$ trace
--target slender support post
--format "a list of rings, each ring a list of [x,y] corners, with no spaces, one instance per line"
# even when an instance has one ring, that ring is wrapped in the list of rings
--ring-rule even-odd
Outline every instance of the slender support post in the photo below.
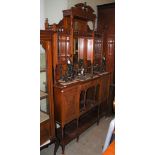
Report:
[[[55,155],[56,155],[56,153],[58,149],[60,144],[60,140],[57,138],[56,137],[55,141],[54,154]]]
[[[99,125],[100,115],[99,116],[100,108],[100,104],[98,104],[98,108],[97,113],[98,111],[97,118],[97,125]]]
[[[61,141],[62,143],[62,153],[63,155],[65,150],[64,137],[64,126],[61,127],[62,137]]]
[[[77,120],[77,129],[78,129],[79,125],[79,117]],[[79,140],[79,132],[77,132],[77,143]],[[77,131],[78,131],[78,130],[77,130]]]

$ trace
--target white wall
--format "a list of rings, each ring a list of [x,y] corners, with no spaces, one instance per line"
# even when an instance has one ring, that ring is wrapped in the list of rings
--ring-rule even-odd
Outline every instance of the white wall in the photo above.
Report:
[[[46,0],[40,0],[40,29],[44,29],[44,25],[45,13],[45,8],[44,1]]]
[[[60,21],[63,17],[62,9],[63,10],[67,9],[67,4],[68,4],[67,2],[69,1],[65,0],[44,0],[45,2],[45,17],[49,19],[49,23],[51,24],[56,23],[56,24],[60,22]]]

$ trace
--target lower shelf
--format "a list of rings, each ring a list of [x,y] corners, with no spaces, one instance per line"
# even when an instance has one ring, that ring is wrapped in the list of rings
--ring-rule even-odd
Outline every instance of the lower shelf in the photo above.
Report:
[[[91,111],[90,112],[83,115],[81,117],[79,121],[79,125],[78,132],[79,135],[94,124],[95,123],[97,122],[97,107]]]
[[[75,120],[66,125],[65,124],[64,133],[64,137],[62,140],[61,128],[58,128],[57,131],[57,136],[59,137],[60,141],[60,145],[63,147],[68,144],[68,143],[74,139],[79,137],[83,132],[95,123],[97,122],[97,107],[93,109],[87,113],[83,115],[79,118],[78,125],[78,129],[77,126],[77,120]]]

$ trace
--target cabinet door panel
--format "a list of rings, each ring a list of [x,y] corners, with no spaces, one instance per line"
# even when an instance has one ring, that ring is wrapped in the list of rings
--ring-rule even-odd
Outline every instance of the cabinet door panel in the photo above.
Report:
[[[40,126],[40,145],[47,141],[48,139],[49,141],[50,134],[49,130],[50,126],[49,128],[49,122],[43,122],[45,123],[41,123]]]
[[[102,93],[103,91],[102,96],[102,101],[105,102],[103,101],[107,100],[108,95],[109,96],[110,82],[110,74],[109,74],[105,76],[104,77],[102,83]]]
[[[64,92],[63,96],[64,102],[63,100],[64,104],[62,105],[64,105],[63,110],[64,108],[64,119],[65,123],[67,123],[78,117],[78,104],[77,106],[78,102],[78,93],[77,89],[73,88],[74,89],[71,89],[66,92]]]

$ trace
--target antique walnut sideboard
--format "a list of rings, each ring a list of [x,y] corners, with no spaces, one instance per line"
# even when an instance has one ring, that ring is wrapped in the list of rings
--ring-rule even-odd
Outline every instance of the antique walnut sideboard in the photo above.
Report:
[[[103,110],[108,104],[109,89],[111,76],[111,72],[106,72],[106,57],[103,46],[103,33],[95,30],[95,24],[96,16],[93,9],[85,3],[80,3],[69,9],[63,11],[63,18],[58,24],[54,24],[50,25],[47,18],[45,24],[45,28],[47,32],[52,32],[52,61],[53,81],[54,103],[54,107],[55,119],[56,123],[60,125],[60,128],[56,128],[57,136],[60,140],[60,144],[62,147],[62,153],[64,153],[65,147],[71,140],[76,138],[78,142],[80,134],[93,124],[96,122],[99,123],[99,119],[103,114]]]
[[[100,107],[102,103],[106,100],[109,92],[110,79],[110,75],[107,71],[101,75],[96,75],[93,77],[89,79],[81,81],[74,81],[73,83],[69,83],[59,84],[54,85],[55,110],[55,118],[57,122],[61,127],[60,136],[63,153],[64,153],[64,148],[67,143],[75,138],[78,140],[80,134],[84,131],[94,123],[97,122],[97,124],[99,123],[100,115]],[[105,81],[107,84],[106,88],[105,86]]]

